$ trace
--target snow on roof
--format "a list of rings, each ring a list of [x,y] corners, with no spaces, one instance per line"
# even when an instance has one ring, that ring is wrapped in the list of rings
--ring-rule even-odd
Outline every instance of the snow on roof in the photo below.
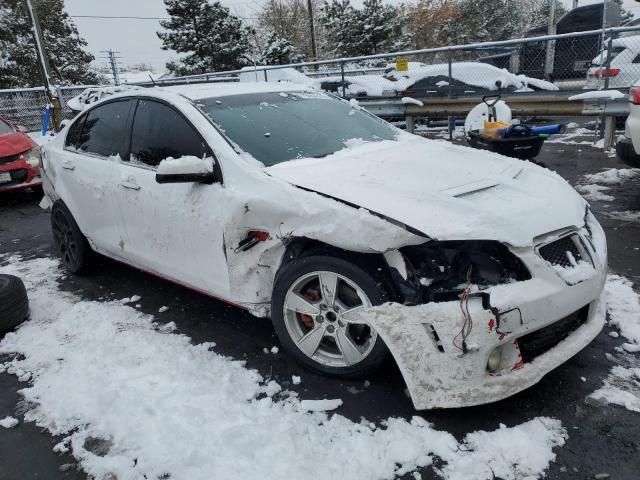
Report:
[[[488,64],[477,62],[458,62],[452,64],[452,74],[453,78],[467,84],[492,90],[497,90],[496,81],[502,81],[502,88],[508,87],[523,88],[524,86],[522,80],[505,69],[501,69]],[[402,75],[396,84],[396,89],[402,90],[425,78],[437,76],[449,76],[449,68],[448,64],[434,64],[412,70]]]
[[[308,89],[303,85],[287,82],[250,82],[230,83],[208,83],[162,87],[156,87],[149,89],[150,91],[157,89],[182,95],[192,100],[196,100],[208,98],[255,93],[284,92],[301,91]]]

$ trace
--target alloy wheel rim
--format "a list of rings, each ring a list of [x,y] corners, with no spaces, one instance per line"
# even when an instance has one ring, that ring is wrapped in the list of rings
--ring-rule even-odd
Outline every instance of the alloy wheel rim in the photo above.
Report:
[[[362,289],[351,280],[337,273],[328,271],[315,271],[302,276],[293,283],[286,294],[283,309],[285,324],[290,337],[299,350],[309,358],[325,366],[338,367],[348,367],[358,364],[369,355],[377,340],[377,332],[370,325],[359,318],[358,313],[372,305],[371,301]]]

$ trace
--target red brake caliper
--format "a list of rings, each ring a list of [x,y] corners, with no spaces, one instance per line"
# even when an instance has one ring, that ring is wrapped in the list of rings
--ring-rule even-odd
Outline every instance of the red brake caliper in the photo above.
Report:
[[[318,302],[321,298],[319,289],[313,288],[308,288],[306,292],[303,295],[304,298],[312,302]],[[299,313],[297,313],[299,320],[308,328],[313,330],[314,324],[314,320],[310,315]]]

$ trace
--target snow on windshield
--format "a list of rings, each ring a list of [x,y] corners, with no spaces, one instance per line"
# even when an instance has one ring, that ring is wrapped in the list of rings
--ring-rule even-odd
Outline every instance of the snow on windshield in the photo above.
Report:
[[[284,95],[269,92],[207,99],[202,100],[203,109],[221,128],[230,139],[244,151],[268,166],[296,158],[315,157],[324,157],[342,149],[346,141],[357,138],[367,141],[391,140],[396,138],[396,131],[389,125],[367,113],[356,105],[330,98],[322,94],[288,92]]]

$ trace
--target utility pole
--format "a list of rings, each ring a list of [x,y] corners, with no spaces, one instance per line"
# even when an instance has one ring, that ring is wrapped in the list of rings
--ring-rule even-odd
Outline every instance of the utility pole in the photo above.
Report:
[[[317,53],[316,38],[315,31],[314,16],[313,9],[312,0],[307,0],[308,11],[310,24],[311,41],[312,55],[314,61],[318,59]]]
[[[555,40],[547,40],[546,43],[545,70],[545,80],[550,81],[554,69],[555,57]],[[550,9],[548,21],[547,35],[554,35],[556,32],[556,24],[555,20],[556,0],[550,0]]]
[[[51,82],[51,75],[49,62],[44,46],[44,40],[36,11],[33,7],[31,0],[25,0],[26,7],[31,19],[32,25],[32,31],[36,47],[36,51],[47,97],[52,109],[52,116],[54,131],[58,131],[62,119],[61,110],[61,105],[57,90]]]
[[[106,53],[108,55],[105,57],[101,57],[108,61],[114,83],[116,86],[120,85],[118,61],[121,57],[115,56],[121,52],[110,50],[102,51],[102,53]]]

